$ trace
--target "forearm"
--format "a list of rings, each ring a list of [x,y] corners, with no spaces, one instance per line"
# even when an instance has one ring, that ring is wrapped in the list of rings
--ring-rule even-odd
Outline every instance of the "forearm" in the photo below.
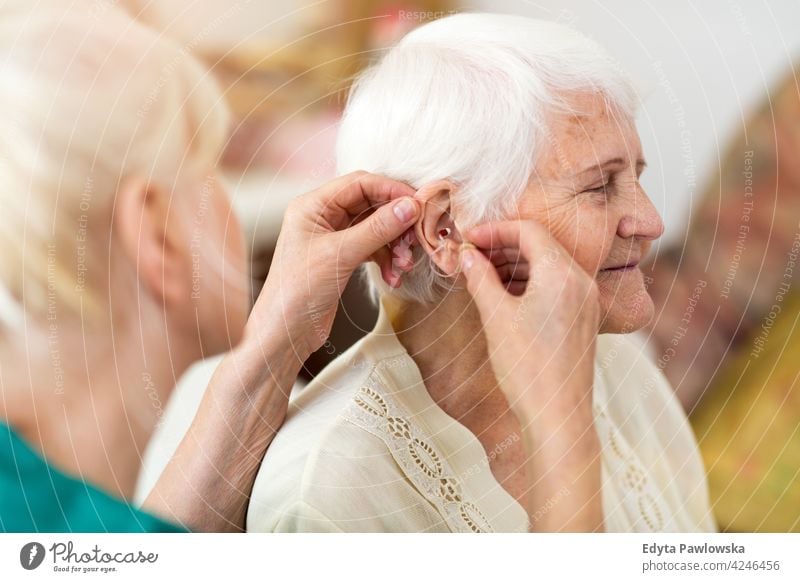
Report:
[[[546,532],[594,532],[603,531],[603,520],[601,492],[600,448],[593,425],[581,423],[567,423],[557,426],[542,422],[540,426],[531,426],[524,434],[526,447],[530,452],[526,465],[526,473],[529,477],[529,488],[528,509],[531,531]]]
[[[289,393],[302,363],[302,357],[295,354],[291,346],[275,334],[276,339],[266,343],[246,341],[225,357],[214,374],[190,428],[144,504],[145,509],[176,521],[196,531],[240,531],[244,529],[247,508],[255,478],[266,450],[285,417]]]
[[[537,406],[525,406],[520,419],[526,453],[526,474],[528,478],[528,509],[531,531],[546,532],[568,531],[575,532],[592,532],[603,531],[603,518],[601,488],[601,448],[594,424],[591,403],[591,391],[582,386],[574,388],[567,384],[552,384],[561,387]],[[571,378],[571,382],[590,385],[592,375]]]

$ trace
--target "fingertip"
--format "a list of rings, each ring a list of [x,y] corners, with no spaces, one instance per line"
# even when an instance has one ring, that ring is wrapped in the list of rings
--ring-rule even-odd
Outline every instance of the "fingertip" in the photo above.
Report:
[[[477,246],[483,248],[491,247],[493,240],[492,231],[492,227],[491,223],[483,223],[472,228],[467,232],[465,238]]]
[[[413,259],[403,259],[401,260],[396,260],[395,265],[397,268],[404,272],[409,272],[414,269],[414,264]]]
[[[460,268],[467,280],[468,286],[475,285],[480,281],[486,277],[485,270],[486,266],[484,262],[486,259],[479,251],[473,248],[466,248],[461,251],[459,259]]]
[[[489,305],[500,300],[498,292],[506,293],[501,289],[498,276],[488,259],[478,250],[471,248],[467,248],[462,251],[460,258],[461,269],[466,279],[467,288],[479,307]]]
[[[463,249],[460,256],[461,268],[463,272],[468,273],[471,271],[475,263],[475,255],[478,254],[475,250],[468,248],[467,249]]]

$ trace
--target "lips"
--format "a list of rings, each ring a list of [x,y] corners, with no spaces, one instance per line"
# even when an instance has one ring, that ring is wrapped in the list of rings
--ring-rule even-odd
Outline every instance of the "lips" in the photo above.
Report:
[[[630,270],[634,268],[639,264],[638,260],[634,261],[630,261],[630,262],[613,267],[602,269],[602,271],[619,271]]]

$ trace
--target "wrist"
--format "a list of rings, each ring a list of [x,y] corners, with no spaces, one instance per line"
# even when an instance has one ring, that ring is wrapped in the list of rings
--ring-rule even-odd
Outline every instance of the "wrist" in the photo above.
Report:
[[[587,394],[583,398],[563,396],[555,396],[545,403],[534,402],[529,404],[523,401],[518,402],[513,408],[523,430],[532,443],[546,443],[552,447],[558,447],[558,443],[562,443],[564,447],[590,447],[598,442],[596,433],[592,406],[591,395]]]
[[[218,458],[218,462],[224,464],[227,460],[238,459],[242,456],[258,458],[263,454],[264,443],[270,441],[285,419],[291,391],[302,363],[291,357],[291,350],[286,343],[243,342],[225,356],[212,377],[193,425],[196,439],[202,443],[206,456]],[[236,443],[235,449],[230,446],[231,441]]]
[[[312,347],[313,341],[312,335],[313,329],[310,318],[307,314],[308,306],[303,306],[297,301],[277,296],[272,299],[271,309],[263,310],[257,301],[246,327],[243,339],[234,351],[241,353],[243,358],[249,353],[256,354],[260,351],[266,353],[278,352],[301,365],[315,351]]]
[[[268,329],[262,329],[257,332],[248,335],[231,351],[222,360],[215,376],[224,377],[228,382],[215,382],[219,389],[251,401],[259,396],[261,392],[287,392],[291,389],[306,357],[304,349],[284,333],[272,332]]]
[[[593,397],[591,386],[587,389],[582,384],[577,388],[568,384],[560,385],[556,391],[537,390],[534,386],[510,404],[523,427],[528,425],[552,430],[558,428],[576,430],[593,424],[593,411],[592,407]]]

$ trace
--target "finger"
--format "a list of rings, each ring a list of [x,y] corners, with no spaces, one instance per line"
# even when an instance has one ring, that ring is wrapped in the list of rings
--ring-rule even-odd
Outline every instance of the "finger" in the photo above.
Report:
[[[384,247],[376,252],[379,267],[380,267],[382,279],[391,287],[394,288],[399,287],[402,274],[402,271],[398,270],[393,264],[392,253],[388,248]]]
[[[413,197],[415,192],[413,188],[404,183],[381,176],[362,172],[356,172],[336,179],[319,189],[315,193],[322,209],[322,219],[328,222],[334,229],[339,230],[349,225],[353,219],[358,218],[379,206],[383,206],[401,197]]]
[[[481,315],[482,321],[487,322],[499,308],[508,301],[509,297],[494,267],[483,254],[473,249],[464,249],[461,253],[460,259],[462,272],[467,281],[467,288]]]
[[[519,281],[513,280],[508,282],[506,286],[506,291],[511,295],[517,297],[521,297],[526,294],[528,281]]]
[[[513,280],[522,281],[527,281],[529,277],[529,268],[526,262],[525,264],[517,263],[519,264],[507,264],[499,266],[495,266],[495,269],[501,281],[506,282]]]
[[[412,249],[412,245],[417,241],[413,229],[409,229],[399,238],[391,242],[392,264],[395,269],[400,272],[408,272],[412,270],[414,266],[414,258]]]
[[[490,249],[478,249],[497,267],[507,263],[518,263],[527,262],[518,249],[510,248],[494,248]]]
[[[510,221],[485,223],[474,228],[468,232],[467,239],[479,248],[486,249],[515,249],[530,262],[539,255],[549,251],[553,243],[549,234],[545,227],[533,221],[527,220],[523,221]]]
[[[379,266],[383,280],[391,287],[399,287],[402,275],[412,270],[414,266],[414,262],[413,253],[411,247],[415,239],[413,229],[409,229],[400,237],[396,239],[388,246],[383,246],[368,258]]]
[[[340,261],[340,267],[344,269],[353,270],[375,253],[399,237],[413,225],[419,213],[419,206],[412,198],[403,198],[381,207],[364,220],[355,225],[350,227],[339,233],[338,242]]]
[[[382,279],[391,287],[395,288],[400,286],[401,278],[404,273],[408,271],[408,269],[398,267],[396,259],[393,255],[392,251],[387,247],[383,247],[370,256],[369,259],[378,265],[380,269]]]

